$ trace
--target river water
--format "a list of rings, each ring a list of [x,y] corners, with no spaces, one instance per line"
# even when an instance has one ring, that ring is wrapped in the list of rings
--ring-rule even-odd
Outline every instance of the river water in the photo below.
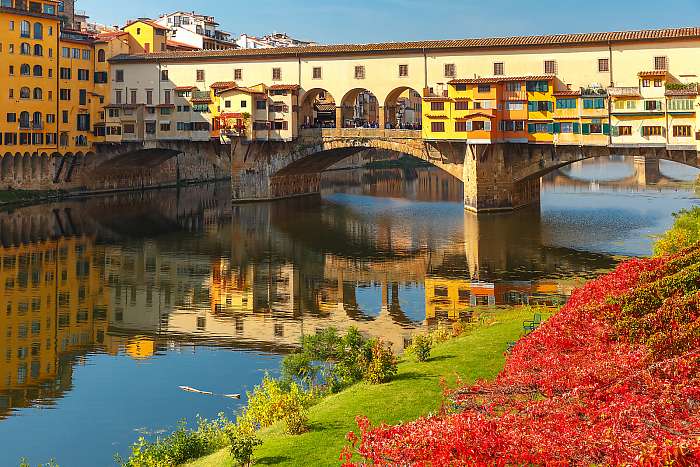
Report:
[[[672,212],[698,204],[692,186],[698,171],[665,161],[652,171],[630,159],[611,158],[578,163],[543,179],[541,207],[506,214],[478,216],[463,211],[461,183],[436,169],[360,169],[329,172],[323,177],[323,197],[231,207],[226,184],[71,201],[0,212],[0,466],[13,466],[26,456],[34,465],[55,458],[64,467],[113,466],[113,453],[128,454],[129,445],[139,437],[171,431],[180,419],[236,411],[240,402],[217,395],[208,396],[180,390],[181,385],[221,394],[246,393],[267,371],[276,372],[281,356],[305,334],[327,326],[359,328],[362,332],[388,339],[399,351],[416,328],[467,315],[475,308],[522,303],[561,304],[576,285],[612,267],[623,257],[650,254],[653,236],[672,225]]]

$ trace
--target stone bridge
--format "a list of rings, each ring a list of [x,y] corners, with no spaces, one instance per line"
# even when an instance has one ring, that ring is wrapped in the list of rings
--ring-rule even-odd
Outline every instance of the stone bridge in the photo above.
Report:
[[[232,144],[232,197],[235,202],[244,202],[279,199],[320,193],[321,172],[345,158],[363,151],[376,149],[411,155],[444,170],[464,183],[464,203],[467,210],[482,212],[516,209],[539,201],[541,176],[572,163],[595,157],[621,155],[654,160],[664,159],[700,168],[697,151],[671,150],[664,148],[614,148],[607,146],[565,146],[503,143],[487,144],[472,144],[468,142],[441,142],[424,140],[420,131],[403,130],[330,128],[302,130],[299,138],[291,142]]]
[[[8,153],[0,156],[0,189],[62,190],[88,192],[132,190],[173,186],[179,183],[197,182],[228,178],[230,174],[230,149],[216,141],[156,140],[140,142],[128,142],[117,144],[99,144],[91,151],[59,153]]]

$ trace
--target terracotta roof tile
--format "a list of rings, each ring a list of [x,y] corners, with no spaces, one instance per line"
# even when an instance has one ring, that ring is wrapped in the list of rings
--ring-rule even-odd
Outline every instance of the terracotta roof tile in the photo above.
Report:
[[[279,85],[275,85],[269,86],[270,91],[271,90],[281,90],[296,91],[300,89],[300,85],[293,85],[277,84]]]
[[[562,90],[560,91],[556,91],[552,94],[557,97],[574,97],[582,95],[580,90]]]
[[[179,86],[174,88],[175,91],[188,91],[197,90],[199,89],[195,86]]]
[[[213,102],[211,98],[192,98],[190,101],[191,103],[196,104],[208,104]]]
[[[690,87],[686,89],[666,89],[665,95],[670,97],[679,96],[698,96],[698,91],[697,87]]]
[[[399,51],[449,50],[481,49],[485,48],[496,49],[523,47],[563,47],[572,45],[617,43],[687,39],[700,39],[700,27],[681,28],[566,34],[463,39],[359,44],[322,45],[285,48],[251,49],[201,50],[187,52],[166,52],[132,55],[121,55],[113,58],[112,61],[146,61],[225,58],[239,58],[270,56],[330,55],[360,53],[377,53]]]
[[[483,84],[520,81],[534,81],[551,80],[555,79],[556,75],[532,75],[528,76],[489,77],[466,79],[455,79],[448,82],[448,84]]]
[[[235,81],[221,81],[219,82],[215,82],[209,87],[212,89],[216,89],[214,90],[221,89],[225,89],[237,86]]]
[[[665,77],[668,75],[668,71],[664,70],[655,70],[651,71],[643,71],[638,73],[638,76],[642,78],[651,77]]]
[[[315,107],[317,111],[325,112],[334,111],[335,111],[337,105],[333,104],[316,104]]]

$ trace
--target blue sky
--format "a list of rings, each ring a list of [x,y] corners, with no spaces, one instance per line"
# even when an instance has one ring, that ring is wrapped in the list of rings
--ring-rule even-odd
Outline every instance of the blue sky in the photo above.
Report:
[[[224,29],[237,35],[243,32],[255,35],[276,31],[286,32],[296,37],[327,43],[393,41],[575,32],[584,32],[679,26],[700,26],[700,0],[588,0],[584,2],[560,2],[552,0],[380,0],[254,0],[223,1],[217,0],[119,0],[117,4],[103,0],[78,0],[77,9],[86,10],[95,21],[108,24],[123,24],[126,19],[142,16],[155,17],[160,13],[177,9],[190,10],[196,5],[197,11],[216,16]]]

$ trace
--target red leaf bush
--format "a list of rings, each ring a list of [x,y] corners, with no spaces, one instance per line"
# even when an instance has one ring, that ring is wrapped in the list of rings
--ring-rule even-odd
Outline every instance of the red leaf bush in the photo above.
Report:
[[[635,465],[648,466],[663,465],[686,466],[700,465],[700,245],[672,256],[661,258],[632,260],[622,264],[613,272],[589,283],[575,292],[565,307],[537,331],[518,343],[495,381],[481,382],[451,391],[448,398],[451,402],[437,415],[396,426],[371,426],[367,418],[358,418],[359,433],[348,434],[349,444],[340,456],[349,465],[356,461],[384,465]]]

